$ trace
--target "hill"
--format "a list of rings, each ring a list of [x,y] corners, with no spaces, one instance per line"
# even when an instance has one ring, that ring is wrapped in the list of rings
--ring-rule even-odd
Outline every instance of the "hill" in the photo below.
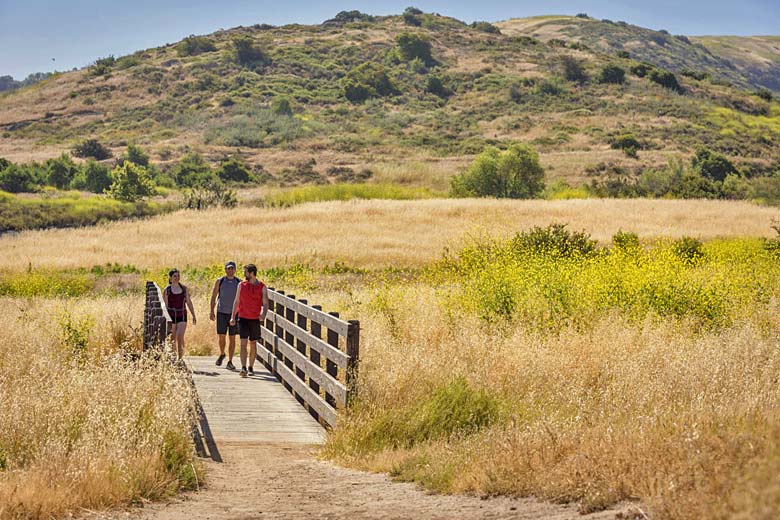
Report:
[[[265,181],[282,185],[362,178],[447,189],[449,177],[486,146],[526,141],[538,148],[549,178],[575,182],[612,175],[628,175],[665,165],[671,156],[688,157],[701,146],[729,155],[749,176],[766,175],[778,169],[777,138],[780,128],[780,105],[769,96],[754,96],[752,76],[727,67],[725,59],[706,50],[720,39],[689,43],[682,38],[622,24],[565,16],[468,25],[449,17],[411,11],[401,16],[375,17],[356,12],[342,13],[321,25],[255,26],[225,30],[117,58],[106,58],[85,69],[56,75],[31,86],[0,95],[0,156],[15,161],[44,160],[69,150],[84,138],[97,138],[118,156],[128,143],[140,144],[163,169],[194,149],[213,162],[237,155],[254,167]],[[624,153],[615,142],[630,133],[638,140],[632,154]],[[733,63],[753,55],[734,39]],[[640,46],[631,42],[661,35],[666,42]],[[614,42],[624,40],[630,54],[617,54]],[[620,78],[604,78],[605,68],[620,69]],[[686,75],[667,72],[689,67]],[[657,63],[659,70],[642,62]]]

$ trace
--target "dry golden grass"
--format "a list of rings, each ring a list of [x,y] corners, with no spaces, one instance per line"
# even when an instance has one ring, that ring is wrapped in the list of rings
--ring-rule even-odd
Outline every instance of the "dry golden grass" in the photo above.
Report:
[[[140,321],[142,300],[136,295],[117,298],[84,298],[77,300],[50,300],[39,298],[0,298],[4,311],[0,317],[0,519],[45,519],[169,495],[197,478],[193,451],[189,437],[193,411],[191,390],[187,379],[166,362],[126,362],[117,350],[132,349],[135,336],[130,328]],[[72,326],[81,333],[64,340],[61,321],[67,313],[72,317]],[[82,355],[76,346],[82,338],[87,343]]]
[[[637,232],[642,237],[691,235],[702,238],[771,235],[770,220],[780,215],[780,210],[746,203],[722,201],[620,200],[595,199],[558,201],[458,200],[358,201],[309,204],[286,209],[243,208],[231,210],[183,211],[142,221],[118,222],[89,228],[25,232],[0,238],[0,269],[18,272],[32,266],[37,269],[74,268],[114,262],[156,269],[166,266],[201,266],[224,262],[228,257],[243,262],[253,262],[263,268],[299,261],[319,266],[341,261],[353,266],[376,268],[391,266],[422,266],[439,257],[443,248],[470,233],[485,232],[499,236],[506,236],[535,225],[545,226],[552,222],[567,222],[572,229],[583,229],[605,243],[618,230]]]

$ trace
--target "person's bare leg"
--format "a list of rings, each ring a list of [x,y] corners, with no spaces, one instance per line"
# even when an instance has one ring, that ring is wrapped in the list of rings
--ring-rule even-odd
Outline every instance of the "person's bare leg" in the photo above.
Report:
[[[229,363],[230,361],[231,363],[235,353],[235,340],[236,336],[231,334],[228,338],[228,355]]]
[[[187,326],[187,322],[182,322],[177,329],[177,334],[178,360],[182,359],[184,354],[185,344],[184,336]]]
[[[256,360],[257,352],[257,341],[252,340],[254,341],[250,341],[250,350],[249,369],[253,369],[255,358]]]
[[[246,365],[247,359],[247,339],[245,338],[241,338],[240,341],[240,353],[241,365],[242,369],[248,365]]]
[[[226,341],[225,334],[219,334],[218,337],[218,341],[220,353],[220,355],[225,355],[225,345]]]

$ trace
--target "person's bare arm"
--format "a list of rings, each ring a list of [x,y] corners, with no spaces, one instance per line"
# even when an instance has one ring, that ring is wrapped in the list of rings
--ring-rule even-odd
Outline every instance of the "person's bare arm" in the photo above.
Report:
[[[190,292],[189,287],[186,291],[186,300],[187,306],[188,306],[193,318],[193,325],[197,325],[197,320],[192,302],[190,296]]]
[[[168,293],[167,288],[163,290],[163,301],[166,308],[167,309],[169,308],[168,301]]]
[[[213,321],[215,320],[215,307],[218,294],[219,290],[219,279],[215,281],[212,293],[210,304],[210,320]]]
[[[265,321],[267,312],[269,307],[269,302],[267,288],[264,284],[262,291],[262,306],[260,318],[261,324]]]
[[[236,293],[233,304],[231,315],[230,324],[235,326],[236,319],[236,315],[238,307],[239,300],[240,296],[241,286],[240,283],[237,288]]]

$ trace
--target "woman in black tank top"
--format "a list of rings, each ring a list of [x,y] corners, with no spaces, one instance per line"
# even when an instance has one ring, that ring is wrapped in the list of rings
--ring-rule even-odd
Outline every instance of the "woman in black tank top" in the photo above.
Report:
[[[193,326],[197,323],[195,314],[189,291],[186,287],[180,284],[180,272],[176,269],[169,271],[169,284],[165,289],[163,293],[164,302],[172,321],[172,335],[177,354],[177,360],[182,360],[184,352],[184,336],[187,325],[187,306],[192,316]]]

